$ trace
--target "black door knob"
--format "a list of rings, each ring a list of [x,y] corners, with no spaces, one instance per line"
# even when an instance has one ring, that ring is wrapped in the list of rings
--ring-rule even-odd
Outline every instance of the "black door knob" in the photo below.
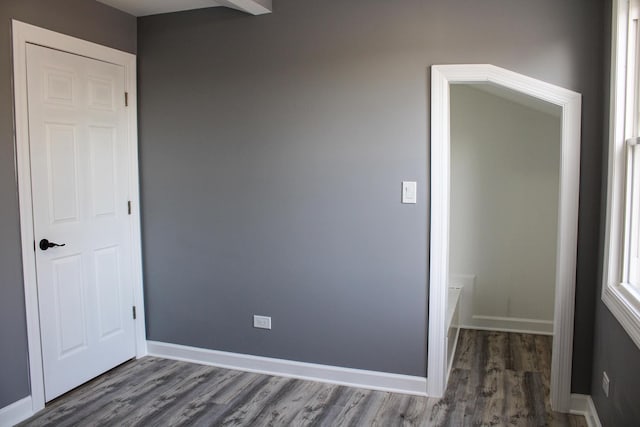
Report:
[[[51,242],[50,243],[47,239],[43,239],[39,242],[39,246],[42,251],[47,250],[48,248],[65,246],[65,244],[59,244]]]

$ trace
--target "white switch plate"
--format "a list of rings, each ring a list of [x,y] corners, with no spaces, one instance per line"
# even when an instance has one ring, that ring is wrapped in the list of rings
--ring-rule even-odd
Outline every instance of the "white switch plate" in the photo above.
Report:
[[[415,204],[417,201],[417,182],[413,181],[402,181],[402,203],[407,204]]]
[[[266,329],[271,330],[271,317],[266,316],[254,315],[253,318],[253,326],[256,328]]]

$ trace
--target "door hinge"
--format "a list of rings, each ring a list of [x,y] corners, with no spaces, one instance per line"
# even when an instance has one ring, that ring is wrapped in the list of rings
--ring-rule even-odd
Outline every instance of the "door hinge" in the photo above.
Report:
[[[128,201],[127,203],[128,215],[131,215],[132,211],[132,206],[131,201]]]
[[[136,310],[136,306],[132,306],[132,311],[133,319],[135,320],[137,317]]]
[[[34,253],[36,250],[36,243],[34,239],[33,244]]]
[[[128,92],[125,92],[124,94],[125,106],[128,106]]]

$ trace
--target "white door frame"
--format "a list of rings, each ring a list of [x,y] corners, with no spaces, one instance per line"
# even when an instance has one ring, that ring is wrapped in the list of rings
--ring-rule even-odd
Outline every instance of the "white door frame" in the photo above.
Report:
[[[147,354],[144,309],[141,251],[137,125],[137,113],[136,56],[131,54],[13,20],[12,27],[16,154],[24,283],[28,344],[30,381],[32,408],[34,413],[44,408],[45,401],[42,357],[36,274],[36,262],[34,248],[33,216],[29,141],[27,87],[26,48],[28,43],[39,45],[123,66],[125,71],[125,89],[128,93],[129,108],[127,108],[129,153],[131,160],[129,197],[132,202],[131,223],[133,284],[134,304],[137,309],[135,327],[136,356],[141,357]]]
[[[441,397],[444,393],[447,382],[446,316],[449,273],[450,151],[450,85],[456,83],[490,83],[511,89],[561,107],[561,150],[555,290],[554,325],[551,382],[551,404],[554,411],[569,412],[571,403],[571,382],[576,268],[581,116],[581,94],[498,67],[484,64],[466,65],[437,65],[431,67],[431,220],[428,358],[428,396]]]

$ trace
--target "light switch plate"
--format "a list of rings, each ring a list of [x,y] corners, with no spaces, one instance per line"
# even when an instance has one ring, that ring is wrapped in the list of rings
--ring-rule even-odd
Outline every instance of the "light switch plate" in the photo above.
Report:
[[[417,181],[402,181],[402,204],[415,204],[417,201]]]

